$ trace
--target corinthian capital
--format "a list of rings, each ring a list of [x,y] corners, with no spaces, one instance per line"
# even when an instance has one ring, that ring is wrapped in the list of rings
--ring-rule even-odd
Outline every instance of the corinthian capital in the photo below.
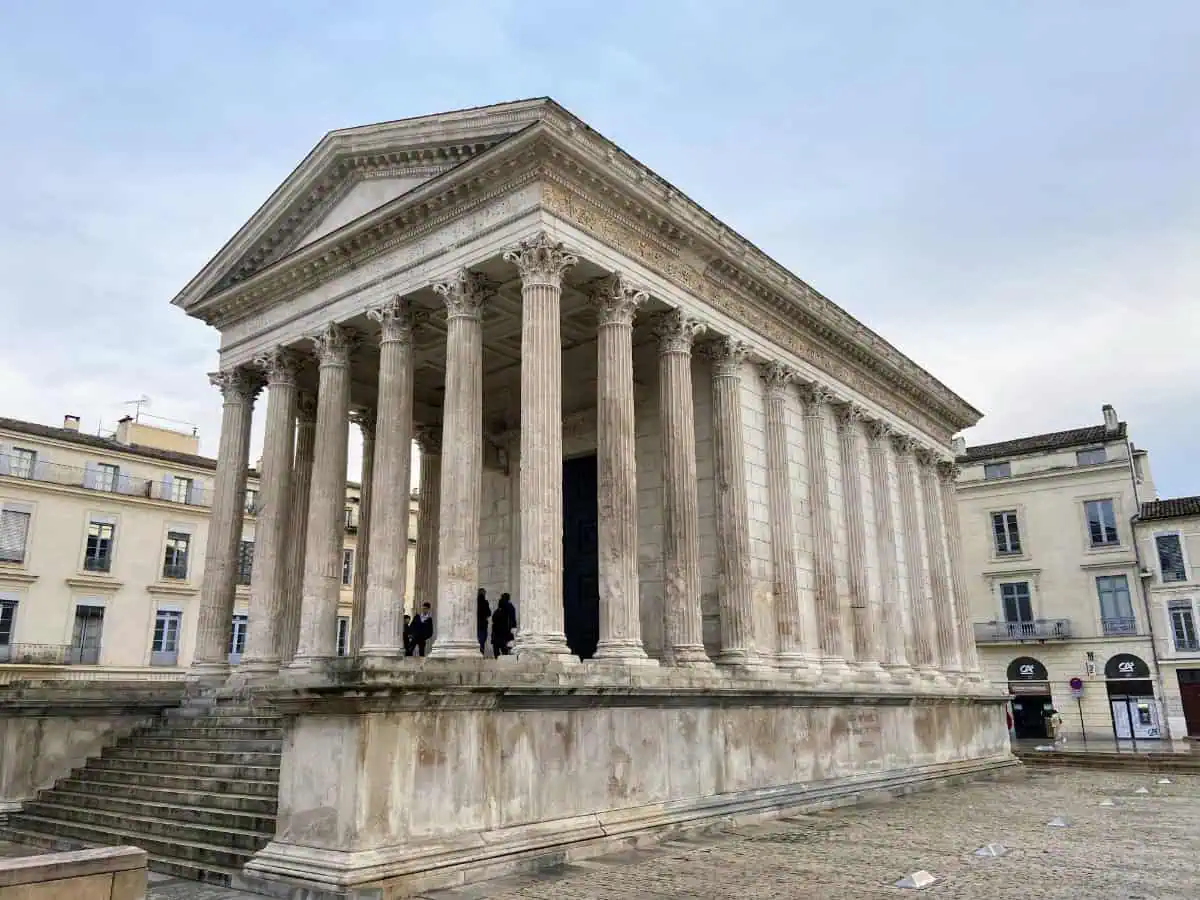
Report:
[[[578,263],[578,257],[565,250],[561,242],[554,241],[547,233],[543,231],[523,241],[516,247],[503,252],[503,259],[517,266],[523,285],[544,284],[560,287],[565,271]]]
[[[295,385],[300,367],[303,361],[303,356],[298,352],[292,349],[278,346],[256,356],[253,364],[266,375],[268,386],[278,385],[282,386]]]
[[[706,331],[706,325],[681,309],[677,308],[661,314],[655,321],[653,330],[659,341],[659,353],[690,353],[695,338]]]
[[[848,401],[836,401],[832,404],[839,433],[846,434],[854,434],[856,424],[867,419],[866,411],[858,405]]]
[[[406,298],[397,296],[378,306],[367,311],[368,318],[381,324],[380,343],[411,343],[414,320],[411,301]]]
[[[466,318],[480,320],[483,305],[495,294],[495,285],[481,274],[462,268],[456,272],[452,278],[432,285],[433,290],[444,299],[449,318]]]
[[[248,367],[240,366],[208,374],[210,383],[220,391],[226,403],[235,402],[253,402],[262,389],[264,383],[261,375],[256,371]]]
[[[742,341],[732,337],[721,337],[704,345],[702,353],[713,362],[713,377],[740,377],[741,366],[750,354],[750,346]]]
[[[307,339],[312,343],[321,366],[336,366],[343,367],[348,365],[351,351],[355,345],[357,335],[351,328],[331,323]]]
[[[441,454],[443,430],[441,423],[419,424],[414,430],[414,438],[418,444],[423,454],[437,456]]]
[[[761,364],[760,369],[760,375],[764,383],[765,389],[768,396],[783,396],[788,385],[796,380],[798,373],[794,368],[778,360],[771,360]]]
[[[912,455],[920,446],[917,440],[909,435],[897,432],[891,435],[891,441],[895,452],[899,455]]]
[[[631,325],[637,309],[648,300],[648,292],[628,283],[620,272],[598,280],[591,285],[590,295],[592,303],[596,310],[599,325]]]
[[[376,410],[370,407],[356,407],[350,411],[350,421],[361,429],[362,436],[365,441],[371,441],[375,439],[376,417]]]
[[[866,429],[868,437],[872,444],[881,448],[892,436],[896,434],[895,430],[888,422],[878,419],[868,419],[866,423]]]
[[[938,462],[942,459],[937,452],[925,446],[921,445],[916,448],[915,453],[916,458],[921,467],[929,470],[933,473]]]
[[[937,465],[938,474],[942,481],[951,485],[955,484],[961,475],[962,470],[955,462],[946,460],[940,460]]]
[[[828,387],[816,382],[801,382],[799,386],[799,395],[804,406],[804,415],[809,416],[819,415],[821,405],[830,404],[836,399],[836,395]]]

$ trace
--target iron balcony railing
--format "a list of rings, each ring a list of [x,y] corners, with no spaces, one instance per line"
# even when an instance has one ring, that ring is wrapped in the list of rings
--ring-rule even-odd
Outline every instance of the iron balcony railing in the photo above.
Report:
[[[1071,637],[1070,619],[1037,619],[1037,620],[1013,622],[992,621],[984,623],[975,623],[975,638],[977,643],[993,643],[1052,640],[1065,640]]]
[[[28,459],[10,454],[0,454],[0,474],[29,480],[88,489],[100,492],[153,499],[192,506],[208,507],[212,506],[212,493],[192,485],[185,487],[181,481],[147,479],[121,474],[113,475],[106,471],[66,466],[37,459],[30,465]]]
[[[35,665],[68,665],[71,661],[71,645],[19,643],[0,644],[0,663],[5,663]]]
[[[163,578],[182,580],[187,578],[187,563],[165,563],[163,570]]]
[[[1136,619],[1132,617],[1106,617],[1101,620],[1103,634],[1107,636],[1120,635],[1135,635],[1137,631]]]
[[[1183,652],[1193,652],[1200,651],[1200,640],[1196,639],[1183,639],[1176,637],[1174,643],[1176,651]]]

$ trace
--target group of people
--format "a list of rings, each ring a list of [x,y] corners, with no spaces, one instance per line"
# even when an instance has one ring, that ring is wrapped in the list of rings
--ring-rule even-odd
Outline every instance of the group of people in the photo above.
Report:
[[[515,608],[508,593],[502,593],[494,611],[488,602],[485,589],[479,588],[477,595],[477,634],[481,655],[486,656],[489,637],[494,657],[510,655],[518,623]],[[404,615],[403,639],[406,656],[426,656],[434,633],[434,627],[431,604],[427,602],[422,605],[421,612],[415,617]]]

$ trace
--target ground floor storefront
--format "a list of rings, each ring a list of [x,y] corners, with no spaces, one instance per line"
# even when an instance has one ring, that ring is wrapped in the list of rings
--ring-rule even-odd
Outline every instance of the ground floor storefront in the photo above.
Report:
[[[1200,740],[1200,659],[1186,660],[1174,660],[1162,659],[1165,718],[1173,738],[1187,738]]]

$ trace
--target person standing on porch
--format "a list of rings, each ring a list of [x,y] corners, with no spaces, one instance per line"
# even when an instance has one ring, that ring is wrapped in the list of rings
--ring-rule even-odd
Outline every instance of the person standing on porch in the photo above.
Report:
[[[427,644],[433,636],[434,628],[430,603],[424,603],[420,613],[412,624],[412,632],[417,656],[425,657],[428,651]]]
[[[486,597],[486,592],[485,588],[479,588],[477,594],[477,637],[481,655],[486,657],[486,647],[488,636],[488,632],[492,611]]]
[[[514,638],[517,625],[516,611],[508,593],[502,593],[491,620],[491,637],[494,656],[511,655],[511,645]]]

